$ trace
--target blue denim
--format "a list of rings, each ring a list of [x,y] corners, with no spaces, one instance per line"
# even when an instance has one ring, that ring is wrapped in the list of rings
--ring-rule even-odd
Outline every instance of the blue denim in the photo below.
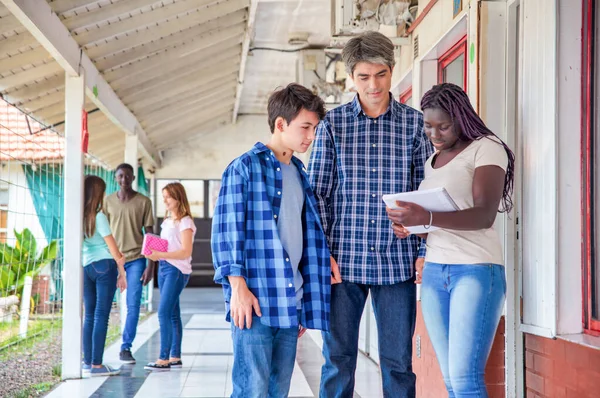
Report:
[[[323,353],[325,360],[321,373],[320,398],[347,398],[354,397],[355,373],[357,361],[360,320],[370,290],[377,324],[380,364],[384,397],[395,398],[414,398],[416,393],[416,378],[412,368],[412,339],[414,334],[416,318],[416,288],[413,277],[407,281],[391,285],[365,285],[348,282],[332,285],[331,316],[331,332],[323,332]]]
[[[83,294],[85,314],[84,313],[83,334],[83,343],[84,365],[101,365],[103,361],[103,357],[110,313],[113,299],[115,294],[118,274],[117,266],[115,261],[111,259],[106,259],[91,263],[84,267],[84,285]]]
[[[124,268],[126,272],[127,284],[126,296],[127,314],[123,336],[123,340],[121,350],[130,350],[136,335],[139,318],[142,292],[143,287],[141,278],[146,268],[147,259],[141,258],[126,263]]]
[[[158,314],[160,329],[161,345],[159,359],[164,360],[181,357],[182,333],[182,323],[180,309],[180,295],[187,284],[189,280],[190,275],[184,274],[177,268],[165,261],[161,260],[159,264],[158,279],[160,298]]]
[[[428,334],[433,345],[450,398],[474,397],[488,398],[484,378],[484,371],[504,305],[506,293],[505,269],[501,265],[489,264],[450,265],[426,262],[422,277],[422,291],[421,298],[423,315]]]
[[[284,398],[288,397],[295,362],[299,327],[282,328],[267,326],[262,324],[259,317],[253,316],[251,329],[240,329],[231,322],[234,358],[232,373],[233,392],[230,398]]]

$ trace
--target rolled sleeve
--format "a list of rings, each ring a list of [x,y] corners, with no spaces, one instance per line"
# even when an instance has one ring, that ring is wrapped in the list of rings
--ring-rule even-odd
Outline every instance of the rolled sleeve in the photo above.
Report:
[[[330,210],[330,199],[334,184],[336,169],[335,171],[336,157],[332,128],[330,124],[327,120],[323,120],[318,126],[312,152],[310,158],[307,172],[310,184],[315,196],[317,207],[323,228],[329,240],[329,231],[331,211]]]
[[[213,218],[211,246],[215,271],[214,281],[220,284],[229,285],[228,276],[240,276],[246,278],[244,245],[245,239],[247,191],[247,182],[246,173],[240,172],[237,167],[230,165],[223,174],[221,189],[217,201]]]

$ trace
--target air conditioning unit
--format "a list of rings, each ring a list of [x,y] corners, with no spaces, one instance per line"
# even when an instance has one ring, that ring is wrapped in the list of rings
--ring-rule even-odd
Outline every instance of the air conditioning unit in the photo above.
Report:
[[[382,25],[396,27],[400,30],[404,31],[413,22],[417,9],[418,0],[391,0],[387,1],[377,0],[332,0],[332,36],[342,36],[358,34],[365,31],[372,30],[378,31]]]

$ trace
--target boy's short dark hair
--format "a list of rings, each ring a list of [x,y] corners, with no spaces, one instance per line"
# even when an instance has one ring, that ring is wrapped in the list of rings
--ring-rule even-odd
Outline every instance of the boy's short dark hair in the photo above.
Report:
[[[119,170],[124,169],[129,170],[133,173],[134,173],[134,169],[133,168],[130,164],[126,163],[121,163],[123,164],[120,164],[116,167],[115,172],[116,174]]]
[[[306,109],[307,111],[316,113],[320,121],[325,117],[325,108],[324,101],[304,86],[296,83],[292,83],[287,86],[272,93],[268,101],[268,120],[271,133],[275,131],[275,122],[278,117],[281,117],[289,124],[295,119],[302,109]]]

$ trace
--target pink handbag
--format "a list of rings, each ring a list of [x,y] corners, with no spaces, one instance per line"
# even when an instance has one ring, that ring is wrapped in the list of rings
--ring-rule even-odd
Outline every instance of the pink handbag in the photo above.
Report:
[[[142,249],[142,254],[146,256],[152,254],[151,250],[162,252],[168,252],[168,241],[164,239],[160,238],[160,236],[150,233],[146,233],[144,237]]]

